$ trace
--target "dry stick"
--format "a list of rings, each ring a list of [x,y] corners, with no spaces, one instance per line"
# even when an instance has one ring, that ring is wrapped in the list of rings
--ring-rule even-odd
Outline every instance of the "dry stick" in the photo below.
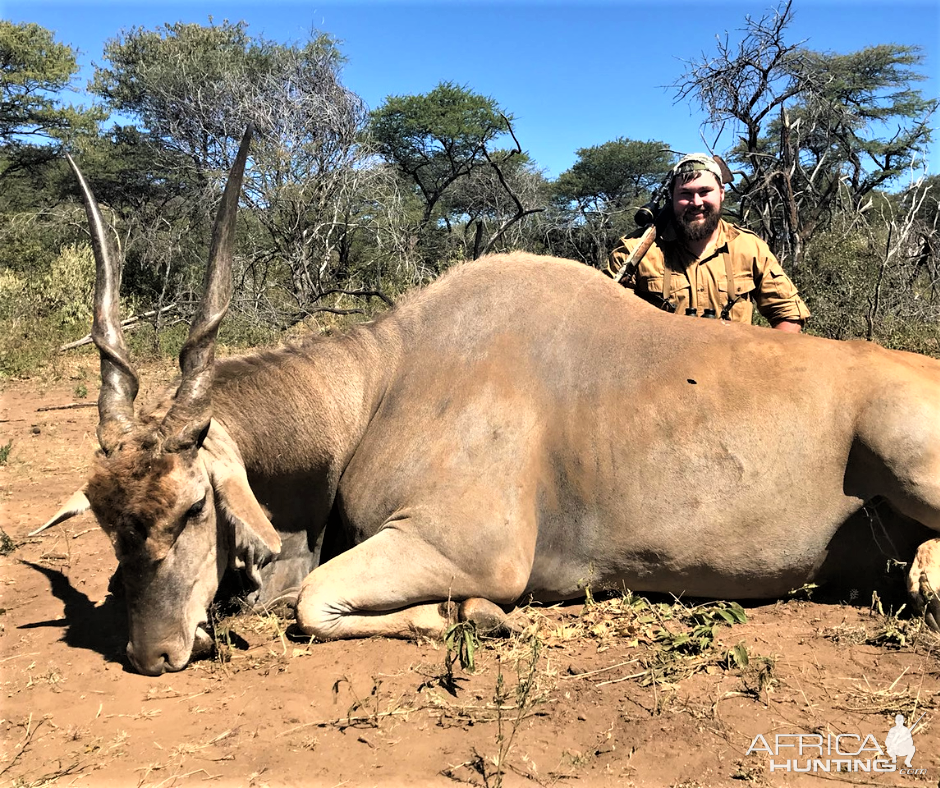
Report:
[[[203,691],[190,695],[186,697],[178,698],[178,702],[185,702],[191,700],[195,698],[209,693],[211,690],[203,690]]]
[[[926,676],[926,672],[922,670],[920,684],[917,691],[914,708],[911,714],[916,713],[920,701],[920,695],[923,688],[923,684]],[[909,729],[912,734],[924,715],[923,713],[916,723]],[[925,662],[932,652],[932,647],[925,657]]]
[[[97,407],[97,402],[84,402],[80,403],[72,403],[67,405],[55,406],[45,406],[37,408],[36,412],[42,412],[74,409],[94,407]]]
[[[597,687],[618,683],[632,679],[638,678],[650,672],[647,670],[621,677],[617,679],[595,683],[594,686]]]
[[[909,733],[913,734],[914,730],[926,714],[926,712],[923,712],[919,718],[917,720],[909,729]]]
[[[619,663],[603,668],[592,671],[566,676],[561,676],[560,679],[563,680],[579,679],[605,672],[623,666],[641,661],[637,658]]]
[[[899,676],[893,682],[889,687],[886,692],[891,692],[903,676],[909,670],[910,666],[906,666]]]
[[[60,346],[59,352],[63,353],[69,350],[90,344],[93,342],[91,334],[87,334],[82,338],[73,342]],[[141,324],[138,322],[134,322],[122,326],[125,333],[129,333],[136,330]]]
[[[33,715],[31,711],[26,724],[25,733],[22,743],[18,745],[17,751],[13,757],[0,771],[0,777],[13,767],[31,744],[34,735],[46,720],[44,717],[35,727],[32,727]]]
[[[40,652],[31,652],[33,653],[21,654],[17,654],[1,659],[0,658],[0,663],[19,658],[36,656],[40,655]]]
[[[357,723],[379,718],[406,715],[420,711],[435,711],[435,707],[424,706],[419,708],[399,709],[383,712],[378,712],[369,715],[344,717],[330,720],[315,721],[301,724],[277,734],[275,738],[279,738],[302,729],[313,727],[352,727]]]
[[[141,320],[177,309],[177,304],[173,303],[157,310],[152,310],[123,320],[121,324],[124,331],[131,331],[137,328],[140,324]],[[62,345],[59,349],[61,353],[93,342],[91,333],[76,341]]]
[[[806,707],[811,710],[815,708],[814,704],[810,703],[806,695],[801,682],[788,657],[786,657],[787,665],[793,673],[794,678],[798,686],[800,692],[806,704]]]
[[[160,788],[171,780],[181,780],[201,772],[206,775],[206,780],[216,779],[219,775],[210,775],[208,771],[200,768],[182,775],[176,774],[164,779],[164,780],[157,784],[156,788]]]
[[[360,723],[382,718],[398,716],[407,716],[414,713],[427,712],[432,713],[451,710],[455,707],[448,706],[425,705],[416,707],[377,712],[368,715],[348,716],[333,719],[313,721],[300,724],[277,734],[275,739],[303,729],[314,727],[353,727]],[[512,711],[521,708],[516,704],[506,704],[498,706],[494,704],[485,706],[457,706],[455,711]],[[495,719],[483,719],[482,722],[493,722]],[[525,714],[523,718],[528,718],[531,714]]]

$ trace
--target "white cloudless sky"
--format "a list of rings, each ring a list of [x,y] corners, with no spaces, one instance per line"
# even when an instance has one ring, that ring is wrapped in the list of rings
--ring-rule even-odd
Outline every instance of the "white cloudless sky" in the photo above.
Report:
[[[91,76],[93,63],[101,64],[104,41],[132,27],[154,29],[166,22],[246,21],[249,33],[284,43],[304,41],[312,28],[335,37],[346,60],[342,82],[375,109],[389,95],[425,93],[442,81],[451,81],[491,97],[515,117],[514,128],[522,146],[548,177],[556,177],[576,161],[577,150],[621,137],[639,140],[661,140],[678,152],[704,149],[707,143],[720,153],[735,143],[731,128],[719,135],[703,126],[704,118],[696,105],[676,100],[675,84],[692,60],[715,55],[718,38],[740,41],[748,14],[757,20],[777,7],[771,0],[681,2],[677,0],[585,2],[460,1],[428,3],[276,0],[140,2],[109,0],[0,0],[0,16],[10,20],[35,22],[54,31],[57,40],[78,48],[83,83]],[[920,47],[925,59],[919,70],[927,79],[916,84],[928,98],[940,97],[940,2],[935,0],[794,0],[794,18],[785,39],[817,51],[845,54],[882,43]],[[940,143],[934,141],[929,154],[928,171],[940,174]]]

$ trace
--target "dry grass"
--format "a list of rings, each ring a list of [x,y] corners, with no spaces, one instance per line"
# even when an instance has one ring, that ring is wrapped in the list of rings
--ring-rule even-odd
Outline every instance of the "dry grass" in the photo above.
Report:
[[[59,762],[54,768],[49,769],[47,764],[38,776],[26,776],[22,775],[12,776],[7,784],[12,788],[46,788],[55,784],[62,778],[79,774],[91,768],[95,762],[94,752],[97,748],[93,746],[90,750],[86,748],[86,752],[90,753],[86,759],[76,759],[66,763]],[[13,754],[4,753],[4,757],[7,761],[0,770],[0,778],[5,777],[14,770],[22,757],[45,735],[51,732],[52,723],[49,715],[35,721],[31,713],[27,719],[17,724],[17,728],[23,728],[23,736],[15,743]]]
[[[894,650],[911,649],[918,651],[937,652],[940,648],[940,635],[927,626],[922,616],[906,616],[906,606],[902,605],[896,612],[885,613],[879,596],[874,593],[869,613],[869,621],[863,624],[850,625],[845,623],[822,630],[822,636],[838,644],[851,645],[865,644]]]

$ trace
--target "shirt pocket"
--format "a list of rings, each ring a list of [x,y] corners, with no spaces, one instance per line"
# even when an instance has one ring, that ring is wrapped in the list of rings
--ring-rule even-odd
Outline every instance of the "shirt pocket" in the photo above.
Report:
[[[666,300],[671,306],[670,311],[678,311],[688,305],[690,290],[690,285],[684,276],[672,274],[669,284],[669,290]],[[635,292],[653,304],[662,308],[663,298],[664,276],[646,276],[638,279]]]
[[[752,272],[736,273],[731,287],[729,290],[727,279],[724,275],[718,279],[718,289],[723,295],[726,302],[730,294],[730,300],[740,299],[743,300],[750,300],[756,287]]]
[[[671,273],[670,293],[675,294],[675,298],[681,301],[688,301],[691,288],[689,280],[684,274],[678,273]]]
[[[669,300],[675,303],[677,300],[683,302],[688,300],[690,285],[687,278],[680,274],[671,274],[669,286]],[[645,277],[642,282],[638,282],[637,291],[647,293],[663,296],[664,276],[652,276],[650,277]]]
[[[765,283],[761,288],[766,291],[768,296],[779,301],[788,301],[793,299],[797,293],[796,289],[792,282],[783,270],[781,266],[777,263],[768,267],[768,269],[764,276]]]
[[[642,277],[638,276],[636,291],[643,293],[650,293],[661,296],[663,291],[663,280],[662,276],[648,276]]]

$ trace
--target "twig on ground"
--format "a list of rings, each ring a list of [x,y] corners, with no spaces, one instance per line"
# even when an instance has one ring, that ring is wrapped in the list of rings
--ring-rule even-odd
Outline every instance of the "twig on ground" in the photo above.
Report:
[[[55,406],[45,406],[37,408],[35,412],[43,412],[74,409],[96,407],[97,407],[98,402],[83,402],[79,403],[73,403],[65,405]]]
[[[620,662],[610,666],[595,670],[577,674],[564,676],[559,676],[560,680],[580,679],[599,674],[620,667],[639,662],[639,659],[632,659],[626,661]]]

